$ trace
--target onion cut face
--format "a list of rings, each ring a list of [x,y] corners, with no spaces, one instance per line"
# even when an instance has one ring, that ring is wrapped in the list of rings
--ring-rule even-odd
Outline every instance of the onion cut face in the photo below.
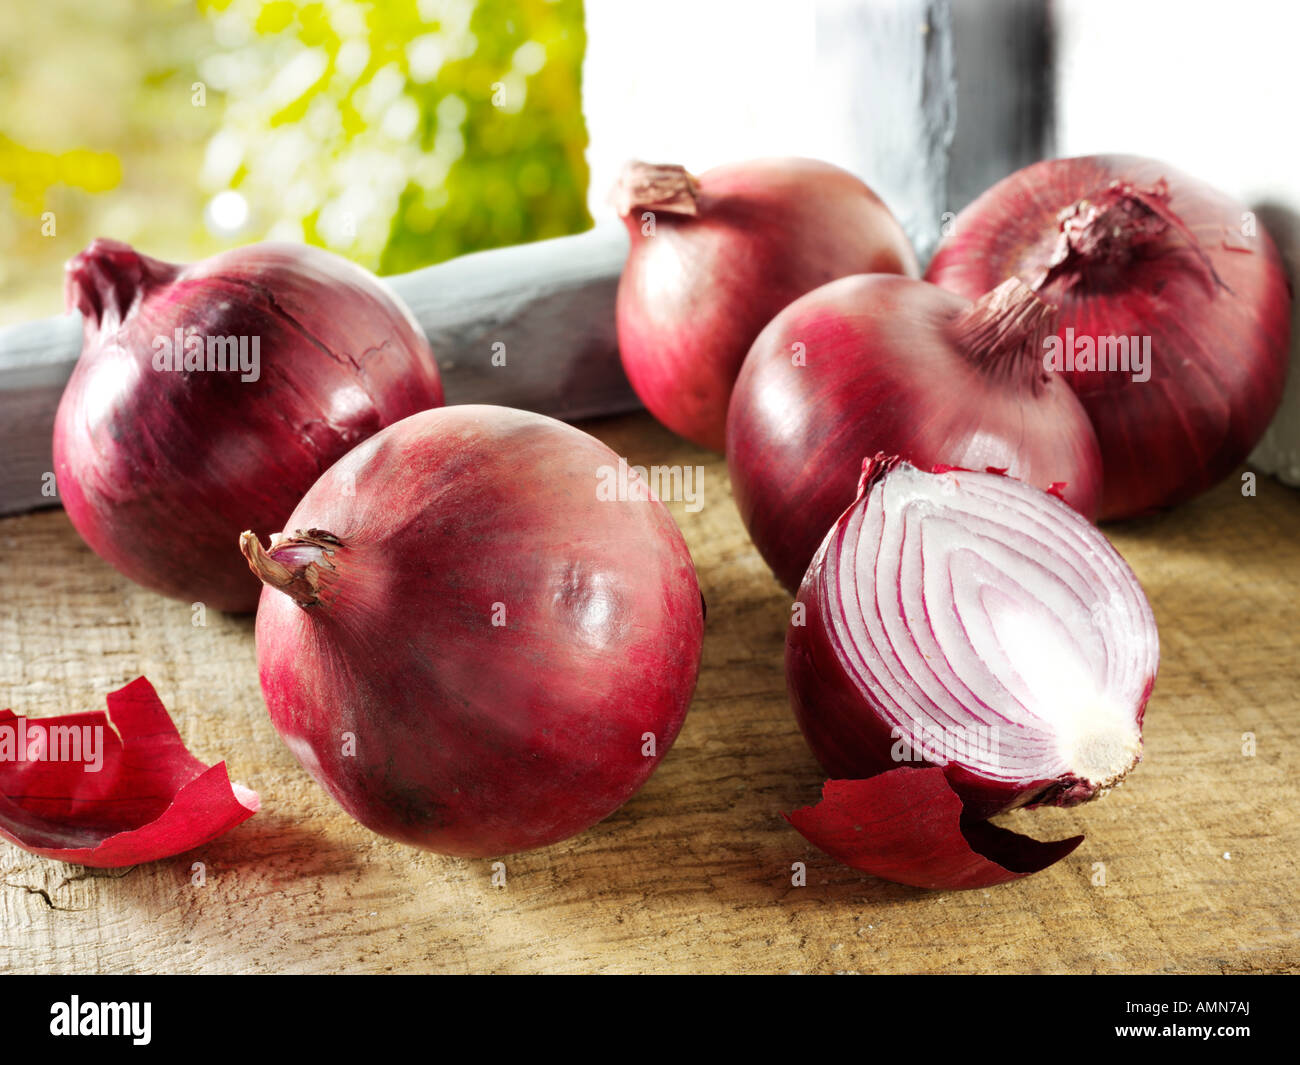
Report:
[[[883,774],[905,788],[913,767],[936,766],[963,804],[963,821],[978,822],[1021,805],[1071,806],[1090,799],[1119,783],[1142,756],[1141,725],[1158,666],[1158,639],[1152,611],[1132,571],[1098,530],[1057,498],[998,473],[940,468],[929,474],[897,459],[879,456],[865,464],[859,496],[829,533],[802,583],[787,639],[787,678],[796,718],[816,757],[834,778],[868,778]]]
[[[1078,394],[1096,430],[1103,457],[1104,491],[1099,515],[1104,519],[1125,518],[1175,504],[1208,489],[1243,461],[1265,431],[1281,401],[1290,340],[1290,290],[1279,252],[1252,212],[1219,191],[1158,161],[1125,154],[1042,161],[1008,176],[964,209],[926,271],[926,279],[973,300],[1006,277],[1016,276],[1059,310],[1056,328],[1063,374]],[[1142,345],[1145,369],[1135,363],[1133,346]]]

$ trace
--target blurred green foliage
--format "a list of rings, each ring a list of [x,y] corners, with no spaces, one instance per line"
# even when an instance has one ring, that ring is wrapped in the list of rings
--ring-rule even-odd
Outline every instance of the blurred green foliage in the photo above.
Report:
[[[39,3],[0,3],[0,321],[8,322],[62,311],[62,264],[96,236],[117,236],[165,257],[187,257],[212,251],[216,242],[203,225],[203,196],[196,178],[205,142],[215,128],[216,108],[198,109],[189,102],[196,60],[213,47],[211,27],[186,0],[43,0]]]
[[[226,110],[204,173],[209,187],[224,183],[244,194],[255,217],[274,217],[270,235],[297,237],[332,248],[384,273],[405,271],[469,251],[575,232],[592,224],[586,208],[585,128],[581,113],[580,70],[585,40],[581,0],[344,0],[305,3],[291,0],[205,0],[203,7],[231,48],[199,70],[226,99]],[[246,27],[257,39],[251,42],[239,34]]]
[[[581,0],[512,0],[482,0],[474,9],[470,27],[479,44],[473,56],[445,63],[433,81],[413,90],[422,114],[420,136],[426,149],[436,141],[440,103],[454,94],[465,102],[464,153],[452,166],[443,189],[430,189],[412,181],[405,190],[381,262],[381,272],[400,272],[469,251],[564,235],[588,228],[592,223],[586,204],[588,173],[585,155],[587,136],[582,112],[579,73],[585,46]]]
[[[0,182],[12,186],[12,201],[17,209],[28,215],[39,215],[46,209],[48,192],[59,184],[93,193],[101,193],[115,188],[121,180],[121,162],[113,153],[75,149],[56,154],[27,148],[0,133]]]
[[[469,251],[577,232],[590,226],[580,83],[585,39],[582,0],[193,0],[46,0],[40,5],[4,5],[0,20],[0,308],[4,320],[55,311],[62,262],[95,236],[117,236],[161,257],[196,259],[233,245],[263,238],[307,240],[385,273],[405,271]]]

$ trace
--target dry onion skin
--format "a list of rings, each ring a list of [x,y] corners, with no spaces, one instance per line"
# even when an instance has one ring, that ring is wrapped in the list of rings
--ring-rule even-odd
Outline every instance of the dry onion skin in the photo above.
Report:
[[[101,711],[31,719],[0,710],[0,837],[31,853],[94,868],[118,868],[169,858],[209,842],[253,816],[260,808],[259,794],[229,779],[224,761],[210,766],[190,754],[150,681],[142,677],[107,695],[107,715]]]

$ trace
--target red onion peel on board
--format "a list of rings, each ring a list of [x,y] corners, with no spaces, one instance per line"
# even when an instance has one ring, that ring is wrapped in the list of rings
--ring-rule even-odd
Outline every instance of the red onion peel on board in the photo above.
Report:
[[[177,730],[151,684],[142,677],[107,696],[108,715],[100,711],[31,719],[0,710],[0,836],[30,853],[91,867],[114,868],[139,864],[174,856],[213,840],[254,815],[261,804],[256,792],[230,781],[224,761],[209,767],[187,752]]]
[[[824,786],[821,803],[786,814],[788,821],[806,838],[839,862],[887,880],[929,889],[959,889],[989,887],[1032,874],[1067,856],[1084,840],[1081,835],[1047,844],[982,821],[963,821],[961,802],[939,768],[900,768],[875,777],[858,780],[828,780]]]
[[[858,498],[831,529],[804,577],[786,638],[787,680],[796,718],[816,757],[832,777],[821,804],[791,814],[790,820],[807,838],[857,868],[928,889],[988,886],[1040,869],[1068,853],[1078,840],[1043,845],[987,823],[989,818],[1023,806],[1076,806],[1116,786],[1142,757],[1141,725],[1158,666],[1158,638],[1151,608],[1130,569],[1102,534],[1060,499],[1001,474],[940,467],[929,474],[894,457],[878,455],[864,464]]]

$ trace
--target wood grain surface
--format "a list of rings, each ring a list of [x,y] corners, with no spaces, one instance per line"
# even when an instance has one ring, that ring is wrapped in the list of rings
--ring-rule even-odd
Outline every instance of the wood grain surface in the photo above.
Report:
[[[444,858],[391,843],[354,824],[302,771],[271,728],[257,685],[252,619],[211,614],[197,627],[190,605],[158,597],[122,579],[83,545],[60,510],[0,520],[0,705],[33,717],[102,707],[104,694],[143,673],[153,681],[191,750],[261,792],[263,811],[222,839],[171,860],[111,872],[64,865],[0,843],[0,972],[182,972],[1274,972],[1300,969],[1300,758],[1300,496],[1261,477],[1257,496],[1243,496],[1240,476],[1172,514],[1107,530],[1143,581],[1161,627],[1162,666],[1146,720],[1146,760],[1117,791],[1084,808],[1013,813],[1001,823],[1044,839],[1085,831],[1086,842],[1058,866],[1012,885],[961,893],[930,893],[877,880],[837,865],[806,843],[779,814],[817,799],[822,776],[798,734],[783,691],[782,644],[789,603],[749,543],[730,499],[725,464],[636,415],[587,426],[633,463],[703,465],[703,506],[696,514],[672,504],[695,558],[709,607],[702,674],[691,713],[674,748],[640,794],[599,826],[564,844],[504,859],[506,884],[493,887],[493,862]],[[807,863],[807,887],[791,886],[795,862]],[[204,863],[205,883],[192,882],[195,862]]]

